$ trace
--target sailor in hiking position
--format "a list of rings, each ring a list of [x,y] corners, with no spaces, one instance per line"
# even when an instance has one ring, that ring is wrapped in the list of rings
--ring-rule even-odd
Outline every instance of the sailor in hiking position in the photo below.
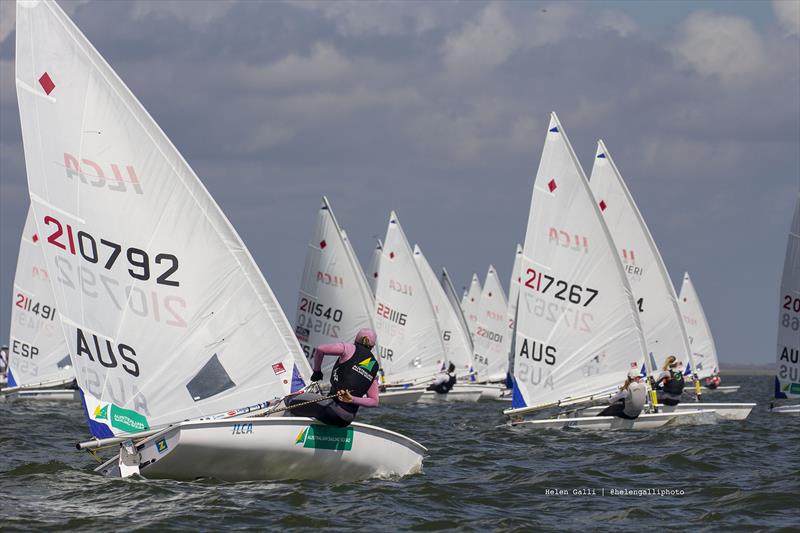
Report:
[[[657,396],[658,402],[668,406],[674,406],[680,403],[682,394],[685,384],[683,373],[678,367],[678,363],[675,356],[671,355],[666,359],[661,373],[655,379],[655,385],[657,388]]]
[[[440,394],[446,394],[451,390],[456,383],[457,379],[455,373],[456,368],[452,361],[449,365],[447,372],[441,371],[435,378],[434,383],[427,387],[427,390],[436,392]]]
[[[646,385],[642,382],[640,373],[635,369],[631,369],[628,373],[627,378],[620,391],[609,399],[610,406],[600,412],[597,416],[614,416],[626,419],[636,419],[642,411],[646,401],[647,394]]]
[[[313,371],[311,381],[319,381],[323,375],[321,371],[322,361],[326,355],[335,355],[339,357],[332,370],[330,396],[336,397],[319,400],[325,396],[315,393],[304,393],[286,401],[292,415],[313,417],[327,424],[342,427],[347,426],[354,420],[359,407],[375,407],[379,405],[378,362],[371,350],[376,344],[376,334],[372,329],[364,328],[359,331],[353,344],[347,343],[322,344],[316,348]]]

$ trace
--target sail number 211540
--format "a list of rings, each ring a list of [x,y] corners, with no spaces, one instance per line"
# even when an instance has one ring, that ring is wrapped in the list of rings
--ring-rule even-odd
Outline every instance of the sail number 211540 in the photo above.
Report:
[[[110,271],[123,251],[123,245],[104,239],[97,239],[87,232],[81,230],[74,232],[71,225],[62,223],[51,215],[46,215],[43,220],[45,225],[52,229],[52,233],[46,238],[49,243],[76,256],[80,255],[85,261],[96,264],[102,260],[105,269]],[[147,252],[138,248],[130,247],[124,250],[128,265],[127,272],[134,279],[145,281],[151,279],[151,262]],[[156,283],[171,286],[179,286],[179,281],[172,276],[177,272],[179,266],[178,259],[174,254],[160,253],[154,257],[154,264],[161,266],[162,272],[156,277]]]

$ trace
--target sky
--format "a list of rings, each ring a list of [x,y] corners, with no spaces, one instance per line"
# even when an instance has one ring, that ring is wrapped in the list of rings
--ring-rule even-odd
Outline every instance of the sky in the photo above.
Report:
[[[326,195],[366,268],[376,239],[384,235],[390,210],[396,210],[409,240],[419,243],[435,270],[445,265],[459,288],[494,264],[503,280],[509,279],[516,243],[523,241],[533,183],[551,110],[556,111],[588,175],[598,138],[603,138],[646,220],[677,290],[685,270],[691,274],[715,337],[723,371],[726,364],[774,363],[780,278],[791,216],[800,185],[800,1],[701,1],[435,2],[114,0],[79,0],[60,3],[121,77],[186,158],[244,240],[291,321],[306,253],[322,195]],[[14,82],[14,2],[0,0],[0,296],[0,332],[8,332],[17,252],[28,203],[27,187]]]

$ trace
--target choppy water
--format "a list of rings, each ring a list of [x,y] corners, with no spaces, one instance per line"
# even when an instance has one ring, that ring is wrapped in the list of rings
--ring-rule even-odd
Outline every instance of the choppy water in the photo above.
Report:
[[[360,413],[359,420],[402,432],[429,447],[423,473],[400,479],[367,481],[339,485],[314,482],[265,482],[223,483],[212,480],[193,482],[106,479],[91,472],[95,462],[87,453],[74,451],[74,442],[87,438],[83,414],[78,405],[48,404],[0,404],[0,528],[14,530],[82,528],[112,530],[143,528],[179,530],[260,529],[370,529],[431,531],[452,528],[462,530],[488,530],[660,528],[698,530],[800,528],[800,418],[767,414],[764,401],[773,384],[769,377],[730,377],[724,383],[743,385],[738,394],[712,396],[714,401],[761,401],[745,422],[721,422],[715,426],[681,427],[646,432],[624,431],[596,434],[573,429],[538,432],[496,427],[504,421],[499,411],[507,404],[490,402],[385,408]],[[683,491],[683,495],[613,496],[610,489]],[[546,495],[547,488],[567,490],[569,495]]]

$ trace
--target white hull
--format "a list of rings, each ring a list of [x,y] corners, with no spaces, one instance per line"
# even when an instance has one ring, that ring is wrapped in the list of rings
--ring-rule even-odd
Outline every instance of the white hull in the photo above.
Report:
[[[422,389],[411,389],[407,390],[398,390],[382,392],[379,396],[379,405],[399,405],[415,403],[422,397],[424,390]]]
[[[480,400],[484,400],[488,399],[493,400],[498,400],[511,399],[512,391],[501,384],[477,384],[467,383],[463,385],[457,383],[452,390],[471,389],[477,389],[481,390]]]
[[[29,390],[21,390],[5,395],[0,395],[0,400],[13,401],[23,400],[26,401],[32,400],[39,401],[49,401],[80,402],[80,396],[79,391],[74,389],[31,389]]]
[[[796,415],[800,415],[800,405],[787,405],[774,407],[770,410],[771,413],[780,414]]]
[[[684,412],[698,409],[707,410],[713,410],[719,418],[727,420],[743,420],[747,418],[752,410],[757,405],[754,403],[716,403],[702,402],[700,403],[683,403],[676,406],[668,406],[662,405],[658,408],[664,412]]]
[[[643,414],[633,420],[607,416],[571,416],[560,418],[511,421],[510,424],[515,427],[542,429],[560,429],[570,427],[591,430],[599,430],[603,431],[624,429],[643,430],[657,429],[667,424],[676,425],[701,425],[712,424],[717,420],[713,412],[700,410],[675,413]]]
[[[434,391],[425,391],[418,403],[433,403],[458,401],[469,402],[476,402],[482,397],[482,390],[463,387],[465,388],[458,388],[454,387],[450,392],[443,394],[438,393]]]
[[[715,389],[711,389],[701,385],[701,394],[710,394],[714,393],[729,394],[734,393],[739,391],[740,387],[739,385],[733,385],[729,386],[720,386]],[[693,384],[689,383],[684,390],[688,393],[694,395],[695,391]]]
[[[347,428],[334,428],[303,417],[280,417],[276,418],[241,418],[212,421],[196,421],[179,423],[136,444],[137,455],[130,457],[120,448],[120,454],[95,470],[111,477],[120,477],[120,459],[134,466],[122,468],[129,475],[138,468],[140,475],[149,478],[188,480],[207,477],[227,481],[309,479],[336,482],[347,482],[375,477],[402,476],[421,472],[425,447],[403,435],[365,424],[354,423]]]
[[[700,409],[704,411],[713,411],[719,419],[732,420],[745,420],[756,405],[755,403],[712,403],[704,402],[700,403],[688,402],[673,406],[659,405],[659,411],[665,413],[679,413],[693,411]],[[607,406],[596,406],[578,411],[581,416],[595,416]]]

